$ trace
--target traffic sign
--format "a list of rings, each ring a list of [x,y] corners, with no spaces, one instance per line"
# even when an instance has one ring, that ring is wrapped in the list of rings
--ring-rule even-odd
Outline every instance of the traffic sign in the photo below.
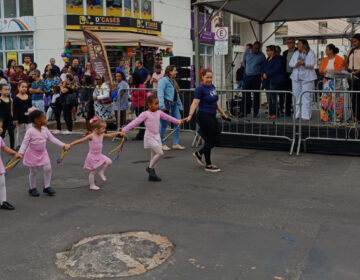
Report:
[[[226,27],[217,27],[215,30],[215,40],[218,41],[228,41],[228,28]]]
[[[228,33],[228,28],[226,27],[219,27],[215,29],[215,45],[214,49],[215,55],[228,55],[228,42],[229,38]]]

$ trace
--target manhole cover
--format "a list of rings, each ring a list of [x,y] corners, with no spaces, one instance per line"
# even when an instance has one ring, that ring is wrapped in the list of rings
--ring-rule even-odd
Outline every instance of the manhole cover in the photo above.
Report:
[[[287,156],[285,157],[280,157],[276,158],[277,161],[284,165],[293,166],[305,166],[314,163],[314,160],[308,158],[296,156]]]
[[[72,178],[63,178],[61,179],[56,179],[52,180],[52,184],[54,188],[67,189],[74,189],[78,188],[87,187],[89,186],[89,182],[88,179],[82,178],[84,179]]]
[[[168,259],[173,254],[174,245],[165,237],[147,232],[130,232],[126,233],[100,235],[86,238],[75,244],[69,249],[56,255],[57,259],[56,263],[59,268],[72,277],[95,278],[99,278],[122,277],[142,274],[158,266]]]

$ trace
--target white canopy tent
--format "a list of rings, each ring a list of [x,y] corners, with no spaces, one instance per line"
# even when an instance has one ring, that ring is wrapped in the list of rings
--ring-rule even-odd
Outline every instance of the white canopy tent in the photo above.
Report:
[[[200,65],[199,40],[200,31],[198,19],[199,5],[210,7],[217,11],[221,10],[227,12],[258,22],[260,26],[259,30],[261,42],[262,24],[272,22],[280,22],[304,20],[326,19],[335,18],[351,18],[360,16],[360,9],[359,0],[344,0],[340,1],[336,0],[256,0],[198,0],[194,5],[195,54],[195,68],[199,69]],[[200,83],[199,75],[196,75],[196,86]]]
[[[215,0],[199,0],[197,3],[211,7],[215,9],[220,9],[223,5],[223,10],[252,20],[261,23],[281,21],[292,21],[318,19],[343,18],[346,17],[356,17],[360,16],[360,6],[358,0],[303,0],[299,1],[295,0],[225,0],[221,1]]]

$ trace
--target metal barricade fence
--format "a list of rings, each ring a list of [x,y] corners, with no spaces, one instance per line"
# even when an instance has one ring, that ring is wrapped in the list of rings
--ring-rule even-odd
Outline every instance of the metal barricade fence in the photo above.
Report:
[[[312,91],[305,91],[300,96],[298,143],[296,155],[299,155],[302,142],[304,145],[304,149],[306,152],[306,142],[309,140],[342,141],[347,141],[360,142],[358,132],[359,128],[355,117],[360,115],[360,108],[358,108],[356,104],[360,104],[360,91],[334,90],[330,91],[324,90],[321,91],[316,90]],[[304,109],[307,110],[311,110],[311,118],[308,120],[302,118]],[[307,98],[313,100],[319,100],[316,102],[310,102],[312,108],[305,108],[304,101]],[[310,96],[314,94],[317,98]],[[355,109],[352,105],[355,104]]]
[[[268,138],[274,138],[287,140],[291,143],[290,151],[291,156],[296,140],[296,126],[295,119],[292,113],[286,115],[284,111],[287,103],[295,104],[295,97],[292,92],[288,91],[274,90],[217,90],[221,107],[231,115],[232,122],[221,122],[221,133],[230,135],[253,136]],[[267,99],[267,108],[262,106],[262,100]]]
[[[223,135],[231,135],[252,136],[274,138],[288,140],[291,145],[290,152],[293,151],[296,139],[296,127],[294,115],[287,116],[281,112],[285,109],[285,105],[292,99],[290,103],[295,104],[295,98],[291,91],[271,90],[217,90],[219,97],[220,106],[229,114],[232,120],[231,122],[222,122],[220,128]],[[187,90],[181,89],[179,95],[184,109],[180,113],[180,119],[187,117],[194,97],[195,90],[191,89]],[[199,132],[199,128],[196,122],[196,118],[193,118],[191,122],[183,124],[180,131],[187,131],[195,134],[192,146],[197,146],[201,140]],[[157,94],[157,90],[151,89],[141,89],[131,88],[120,90],[119,96],[131,91],[142,91],[148,93]],[[253,108],[254,100],[258,101],[259,112],[255,117],[254,112],[247,112],[249,105]],[[124,123],[122,119],[122,115],[117,113],[117,130],[121,129],[120,123]],[[261,108],[261,99],[269,99],[268,108]],[[118,98],[117,103],[118,110],[121,107],[121,98]],[[135,114],[130,114],[130,120],[135,119]],[[281,100],[284,108],[277,106]],[[145,104],[139,111],[147,110]],[[129,113],[125,116],[129,121]],[[274,115],[270,118],[269,113]],[[144,129],[142,126],[137,129]],[[270,107],[273,112],[269,112]]]

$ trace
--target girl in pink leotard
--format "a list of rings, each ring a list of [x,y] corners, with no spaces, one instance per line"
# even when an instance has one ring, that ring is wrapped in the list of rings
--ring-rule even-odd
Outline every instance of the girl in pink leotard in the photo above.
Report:
[[[185,121],[183,120],[179,120],[172,117],[160,110],[159,109],[159,102],[158,98],[154,96],[147,97],[146,104],[148,110],[142,113],[134,120],[124,128],[121,130],[125,133],[129,131],[137,126],[143,122],[144,122],[146,128],[144,138],[144,149],[151,149],[151,158],[149,166],[146,170],[149,174],[149,181],[161,181],[161,178],[156,175],[155,171],[155,167],[157,163],[163,155],[162,145],[159,131],[160,129],[160,119],[172,122],[172,123],[180,125]]]
[[[67,150],[70,149],[70,145],[63,143],[52,135],[46,126],[47,122],[46,116],[43,112],[38,110],[34,107],[29,109],[29,117],[34,126],[27,130],[18,154],[23,155],[23,164],[29,167],[30,171],[29,177],[30,185],[29,194],[34,197],[38,197],[40,195],[36,187],[36,179],[39,167],[43,167],[44,177],[44,187],[43,192],[51,196],[55,195],[54,189],[50,186],[51,180],[51,165],[49,156],[46,147],[47,140]]]
[[[73,142],[69,145],[72,147],[83,142],[88,141],[89,143],[89,151],[84,164],[84,169],[90,170],[89,178],[90,186],[90,190],[99,190],[100,188],[95,185],[95,175],[96,169],[103,165],[103,167],[98,173],[100,177],[103,181],[106,181],[105,172],[108,167],[112,164],[112,161],[106,156],[102,154],[103,142],[103,138],[111,138],[124,135],[125,134],[121,132],[117,132],[109,134],[105,134],[106,128],[106,122],[102,120],[98,119],[98,117],[94,117],[90,122],[92,129],[93,133],[90,134],[83,138]]]

